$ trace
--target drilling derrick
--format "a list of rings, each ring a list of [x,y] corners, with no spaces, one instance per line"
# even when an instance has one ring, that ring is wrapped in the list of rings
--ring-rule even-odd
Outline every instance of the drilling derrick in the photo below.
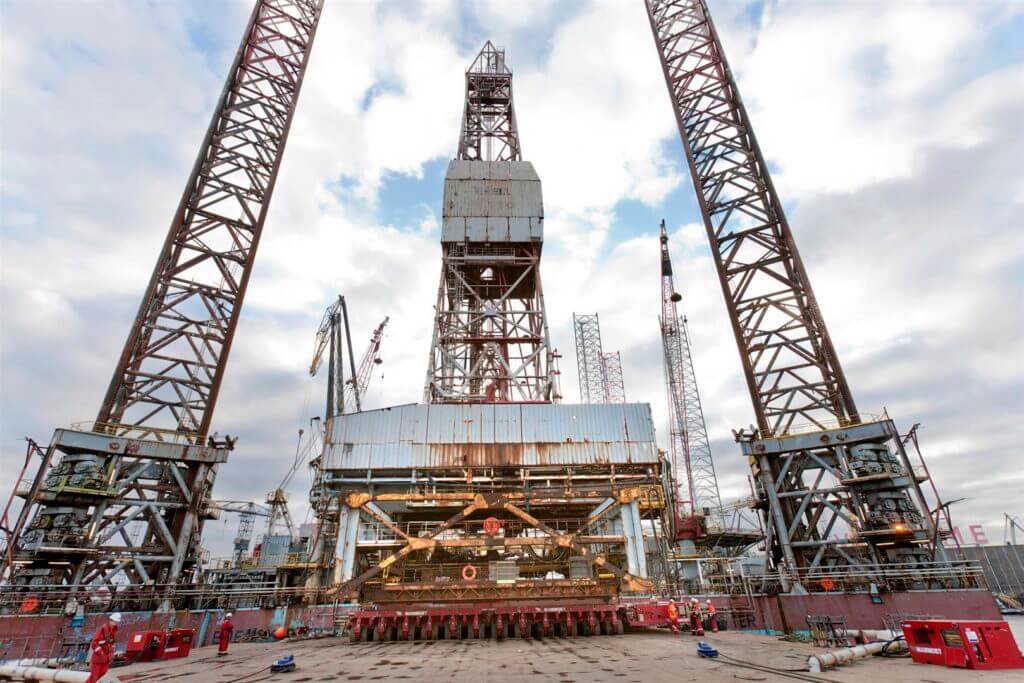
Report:
[[[446,403],[501,402],[542,403],[552,401],[552,358],[539,271],[543,234],[543,211],[540,181],[531,163],[522,161],[512,99],[512,75],[504,63],[504,53],[488,42],[466,73],[466,96],[458,156],[448,167],[443,201],[442,270],[437,298],[432,346],[424,395],[425,402]]]
[[[678,314],[677,306],[682,297],[675,288],[669,246],[669,239],[664,220],[660,227],[661,282],[661,308],[660,325],[664,357],[669,413],[670,452],[678,503],[688,503],[689,510],[679,509],[678,513],[684,517],[694,515],[723,517],[722,505],[692,360],[686,317]]]
[[[809,580],[824,576],[913,588],[930,587],[920,570],[926,566],[940,573],[948,565],[927,511],[927,505],[893,421],[859,413],[820,312],[805,269],[704,0],[646,0],[649,19],[741,358],[757,422],[756,430],[739,432],[738,440],[751,465],[768,538],[770,566],[779,571],[783,585],[804,591]]]
[[[199,535],[218,464],[225,462],[235,440],[209,435],[214,409],[321,12],[322,0],[258,0],[254,8],[153,273],[95,422],[82,429],[57,429],[45,457],[38,485],[29,495],[18,527],[11,584],[72,595],[85,587],[118,583],[144,587],[166,596],[162,588],[188,581],[196,566]],[[127,525],[145,526],[137,541],[126,530]]]
[[[598,314],[582,315],[573,314],[573,321],[581,401],[585,403],[625,403],[625,391],[619,352],[603,352]]]
[[[358,599],[365,607],[349,615],[352,638],[437,638],[525,636],[531,632],[572,634],[621,630],[619,594],[652,590],[649,554],[657,554],[657,543],[643,535],[660,524],[665,507],[661,461],[647,404],[604,403],[579,405],[556,404],[554,354],[549,343],[539,271],[543,239],[543,210],[540,181],[531,163],[522,160],[513,111],[511,74],[500,51],[488,41],[466,74],[466,98],[458,155],[449,165],[443,196],[442,265],[423,403],[336,416],[322,461],[324,494],[340,500],[332,595]],[[610,368],[599,348],[596,362]]]

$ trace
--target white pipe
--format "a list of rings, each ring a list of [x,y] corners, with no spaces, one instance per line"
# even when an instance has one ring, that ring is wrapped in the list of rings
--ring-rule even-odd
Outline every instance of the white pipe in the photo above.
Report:
[[[810,656],[807,662],[809,672],[819,673],[827,669],[848,663],[853,660],[870,656],[880,653],[889,643],[880,641],[867,644],[830,651]],[[888,646],[890,651],[897,652],[906,648],[905,641],[897,641]]]
[[[29,667],[10,664],[0,665],[0,680],[31,681],[52,681],[56,683],[85,683],[90,675],[86,672],[63,669],[53,669],[37,667]],[[109,675],[100,680],[107,681],[116,681],[117,679]]]
[[[886,629],[877,630],[865,629],[849,629],[838,632],[840,636],[853,638],[855,643],[859,644],[868,643],[874,641],[889,641],[903,634],[900,632],[896,632]]]

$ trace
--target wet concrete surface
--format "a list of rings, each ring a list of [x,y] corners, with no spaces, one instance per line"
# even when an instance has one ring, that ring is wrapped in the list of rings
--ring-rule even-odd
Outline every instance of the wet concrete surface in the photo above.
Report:
[[[710,634],[703,639],[719,649],[723,656],[781,670],[805,670],[793,676],[748,668],[723,660],[701,659],[696,653],[697,638],[688,635],[676,636],[664,631],[647,631],[615,636],[502,641],[435,641],[383,643],[352,643],[342,638],[260,644],[235,644],[227,657],[217,657],[214,648],[201,648],[184,660],[134,665],[113,671],[123,683],[163,681],[199,681],[221,683],[344,681],[424,681],[450,683],[507,683],[520,680],[554,681],[558,683],[611,682],[617,683],[763,681],[815,680],[845,683],[957,683],[971,681],[1024,682],[1024,671],[971,671],[913,664],[909,658],[871,658],[815,676],[805,673],[806,656],[822,650],[810,644],[786,642],[775,637],[735,632]],[[271,674],[269,667],[274,660],[293,653],[298,667],[293,673]]]

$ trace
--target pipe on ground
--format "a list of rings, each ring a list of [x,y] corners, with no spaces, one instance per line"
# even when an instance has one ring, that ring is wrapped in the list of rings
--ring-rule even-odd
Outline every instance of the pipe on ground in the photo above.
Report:
[[[905,641],[885,642],[881,641],[839,649],[809,656],[807,664],[808,672],[819,673],[827,669],[845,664],[857,659],[875,655],[880,653],[888,647],[888,651],[897,652],[907,649]]]
[[[63,669],[52,669],[40,667],[11,664],[0,664],[0,680],[27,681],[51,681],[57,683],[85,683],[90,675],[86,672]],[[102,680],[112,680],[108,676]]]

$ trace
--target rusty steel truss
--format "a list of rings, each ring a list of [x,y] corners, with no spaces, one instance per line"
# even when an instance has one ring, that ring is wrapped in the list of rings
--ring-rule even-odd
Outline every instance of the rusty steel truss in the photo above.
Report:
[[[770,565],[792,578],[794,590],[802,590],[817,573],[859,566],[917,566],[943,557],[920,487],[921,478],[913,472],[890,420],[865,418],[858,411],[821,314],[783,209],[704,0],[646,0],[649,20],[740,354],[758,426],[753,434],[741,432],[738,437],[752,464],[759,501],[770,534]]]
[[[505,52],[487,41],[466,73],[466,93],[457,158],[470,160],[521,161],[521,149],[516,122],[512,92],[512,74],[505,64]]]
[[[669,238],[664,220],[660,224],[661,297],[660,331],[662,340],[669,415],[670,454],[677,491],[677,500],[689,506],[688,514],[713,515],[722,519],[724,514],[713,460],[693,365],[686,317],[679,314],[677,304],[682,299],[675,286],[669,249]]]
[[[236,56],[95,423],[85,429],[57,430],[44,458],[46,464],[24,505],[32,517],[14,547],[12,583],[19,586],[81,588],[105,585],[164,586],[186,581],[198,562],[198,538],[218,463],[224,462],[235,441],[208,436],[214,409],[321,12],[322,0],[257,0]]]

